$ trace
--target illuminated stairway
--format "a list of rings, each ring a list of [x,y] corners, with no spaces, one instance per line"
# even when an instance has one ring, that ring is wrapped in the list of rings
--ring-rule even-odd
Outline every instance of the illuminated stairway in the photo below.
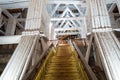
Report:
[[[78,58],[75,57],[77,57],[74,52],[70,46],[71,45],[64,44],[63,45],[59,45],[57,51],[57,53],[53,55],[51,59],[48,58],[46,59],[49,59],[48,62],[44,63],[46,64],[46,68],[43,69],[44,71],[41,71],[41,69],[35,80],[88,80],[88,79],[85,72],[83,71],[82,66],[81,66]],[[41,76],[42,72],[45,72],[43,73],[45,74]]]

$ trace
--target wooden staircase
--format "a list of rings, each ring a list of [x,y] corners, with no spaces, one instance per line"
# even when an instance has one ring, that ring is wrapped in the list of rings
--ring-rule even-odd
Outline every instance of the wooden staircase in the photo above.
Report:
[[[49,60],[46,66],[45,73],[42,77],[43,78],[36,78],[36,80],[88,80],[88,78],[87,78],[85,73],[82,69],[82,65],[81,67],[77,67],[79,66],[79,62],[77,61],[80,59],[76,59],[74,55],[72,50],[71,49],[70,45],[64,44],[61,45],[60,44],[57,50],[57,53],[50,59],[52,60]]]

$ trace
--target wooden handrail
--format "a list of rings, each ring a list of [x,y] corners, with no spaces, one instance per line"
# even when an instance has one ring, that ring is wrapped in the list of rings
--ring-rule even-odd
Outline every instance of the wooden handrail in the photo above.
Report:
[[[92,44],[93,38],[93,34],[91,34],[90,39],[87,50],[86,54],[85,59],[88,64],[89,60],[89,59],[91,51]]]
[[[24,80],[34,80],[30,78],[34,78],[39,69],[43,63],[46,57],[53,46],[53,44],[52,44],[46,49],[47,50],[43,52],[38,61],[26,74],[23,79]]]
[[[79,58],[80,58],[86,72],[90,80],[98,80],[94,73],[86,61],[83,55],[82,54],[82,53],[78,48],[75,42],[72,42],[73,47],[74,47],[78,54]]]

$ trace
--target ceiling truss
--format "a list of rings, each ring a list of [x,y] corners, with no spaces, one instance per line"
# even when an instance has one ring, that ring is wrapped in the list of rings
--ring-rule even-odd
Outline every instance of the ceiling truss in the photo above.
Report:
[[[85,0],[81,0],[81,1],[79,0],[71,1],[67,1],[63,0],[65,1],[60,0],[62,1],[58,1],[54,0],[56,1],[49,1],[48,8],[49,11],[48,11],[51,17],[51,21],[53,24],[55,28],[55,34],[56,32],[57,36],[62,35],[70,35],[74,34],[79,35],[77,34],[83,35],[87,34],[85,33],[86,32],[82,33],[83,31],[82,30],[86,31],[87,30],[83,30],[87,28],[82,29],[82,27],[85,27],[86,23],[86,22],[85,18],[87,14],[86,15],[87,11],[86,12],[87,8],[87,4]],[[51,11],[49,7],[51,6]],[[86,36],[81,36],[84,37]]]

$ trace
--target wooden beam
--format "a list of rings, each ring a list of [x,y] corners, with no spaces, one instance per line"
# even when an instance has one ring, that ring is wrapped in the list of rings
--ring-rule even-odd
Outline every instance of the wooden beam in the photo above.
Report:
[[[9,18],[8,21],[7,28],[6,26],[6,31],[5,35],[8,35],[6,36],[10,35],[14,35],[16,27],[16,23],[17,23],[15,18]]]
[[[16,35],[18,36],[1,36],[0,39],[0,45],[11,44],[18,44],[21,39],[21,35]]]
[[[65,33],[58,33],[56,34],[60,36],[65,35],[78,35],[80,33],[78,32],[69,32]]]
[[[76,44],[75,43],[74,41],[73,44],[73,45],[76,50],[81,61],[88,76],[89,76],[90,80],[98,80],[91,68],[86,61],[80,50],[78,48]]]
[[[71,24],[68,20],[62,28],[70,28],[71,25],[71,28],[76,27],[72,25],[74,24]]]
[[[78,30],[78,28],[55,28],[55,31],[61,31],[72,30]]]
[[[49,0],[48,3],[49,4],[79,4],[83,5],[84,3],[79,0],[71,0],[73,1],[69,0]]]
[[[17,80],[15,79],[23,80],[21,79],[20,79],[22,75],[21,76],[21,71],[22,73],[26,71],[26,70],[23,69],[25,68],[27,63],[25,62],[28,61],[29,57],[31,57],[31,53],[35,53],[33,52],[34,50],[34,46],[38,37],[39,36],[22,36],[22,37],[19,43],[12,56],[10,60],[9,61],[9,62],[5,68],[1,76],[1,80]]]
[[[30,0],[29,8],[28,9],[28,13],[27,17],[26,22],[25,30],[34,30],[32,29],[36,30],[40,29],[41,26],[42,14],[44,7],[46,1],[41,0],[37,0],[33,1],[35,0]],[[36,8],[36,6],[37,6],[37,7]]]
[[[74,5],[79,12],[82,17],[84,15],[80,10],[76,4],[74,4]]]
[[[68,20],[80,20],[85,18],[83,17],[61,17],[57,18],[51,18],[51,21],[55,21]]]
[[[17,21],[17,25],[20,29],[24,30],[24,26],[18,22]]]
[[[96,43],[98,44],[99,43],[98,49],[101,49],[100,57],[102,62],[104,65],[103,64],[105,72],[108,80],[114,80],[112,79],[119,80],[120,76],[119,74],[120,72],[119,68],[120,64],[120,59],[119,61],[120,56],[119,52],[120,54],[120,44],[113,32],[100,32],[102,33],[96,33],[95,35],[96,37],[95,41],[97,39]]]
[[[61,27],[65,24],[65,20],[62,20],[61,24],[55,28],[59,28],[57,27],[61,28],[63,28]]]
[[[13,14],[12,16],[7,10],[3,10],[3,13],[10,18],[13,18]]]
[[[113,30],[114,29],[107,27],[109,28],[103,28],[95,29],[97,28],[94,29],[93,27],[93,32],[108,32]]]
[[[108,80],[112,80],[109,68],[107,64],[107,62],[104,56],[104,52],[100,42],[99,40],[100,40],[98,37],[97,33],[95,33],[95,42],[98,49],[98,51],[100,54],[99,53],[103,66],[104,70],[106,74],[106,76]]]
[[[62,14],[61,13],[60,17],[64,17],[64,16],[68,10],[68,8],[66,8]],[[57,21],[55,24],[55,26],[59,26],[58,25],[60,22],[61,21]]]
[[[109,10],[109,13],[113,13],[113,11],[117,5],[115,4],[117,3],[112,3],[112,4]]]
[[[107,9],[106,5],[104,0],[91,0],[90,7],[91,7],[92,21],[93,29],[94,29],[103,28],[101,29],[107,28],[111,28],[110,20]],[[103,31],[102,29],[101,31]]]
[[[15,17],[6,10],[3,10],[3,13],[7,16],[8,16],[10,20],[8,21],[10,22],[7,27],[8,29],[9,27],[8,31],[7,32],[9,31],[9,29],[12,30],[12,33],[7,33],[8,34],[12,34],[13,35],[15,30],[16,24],[20,27],[18,28],[24,29],[24,28]],[[10,27],[14,27],[15,28],[10,28]],[[14,30],[14,31],[13,32],[13,30]]]
[[[60,5],[61,4],[57,4],[53,10],[51,14],[51,16],[53,16]]]
[[[28,8],[28,6],[29,0],[21,0],[23,1],[19,0],[20,1],[12,0],[13,1],[8,0],[4,1],[0,0],[0,8],[5,9],[9,9],[22,8]]]
[[[93,38],[93,34],[91,34],[89,44],[88,45],[86,54],[85,59],[87,63],[89,62],[90,52],[91,54],[91,49]]]
[[[0,7],[3,9],[8,9],[21,8],[28,8],[29,4],[29,0],[18,1],[14,0],[11,1],[9,0],[5,1],[0,1]],[[63,4],[72,4],[85,5],[85,6],[87,5],[82,2],[78,0],[71,1],[65,0],[50,0],[46,3],[49,4],[60,4],[58,3]]]
[[[16,19],[20,22],[25,22],[26,20],[26,18],[18,18]]]

